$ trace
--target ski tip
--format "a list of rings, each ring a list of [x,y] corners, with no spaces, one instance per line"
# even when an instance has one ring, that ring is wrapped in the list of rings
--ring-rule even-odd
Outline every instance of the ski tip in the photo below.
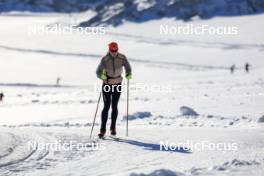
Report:
[[[105,137],[98,137],[99,140],[105,140]]]
[[[110,135],[112,136],[108,136],[111,138],[118,141],[119,139],[120,138],[116,137],[116,135]]]

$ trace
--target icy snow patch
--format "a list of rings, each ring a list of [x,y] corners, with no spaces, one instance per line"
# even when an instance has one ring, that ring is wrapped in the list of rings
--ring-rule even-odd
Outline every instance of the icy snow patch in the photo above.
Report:
[[[199,114],[198,113],[194,111],[195,110],[191,108],[186,106],[181,106],[183,107],[180,107],[181,114],[184,116],[198,116]]]
[[[151,112],[137,112],[131,115],[128,115],[128,118],[130,120],[141,119],[148,118],[152,116]],[[124,119],[125,121],[127,116],[123,116],[123,121]]]

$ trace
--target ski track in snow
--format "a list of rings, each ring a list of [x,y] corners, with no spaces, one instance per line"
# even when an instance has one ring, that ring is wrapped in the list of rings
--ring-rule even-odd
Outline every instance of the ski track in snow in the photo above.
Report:
[[[26,131],[21,130],[17,130],[14,132],[9,132],[5,134],[10,135],[13,140],[13,142],[9,144],[11,146],[3,146],[8,147],[12,146],[11,151],[13,151],[8,153],[4,156],[1,156],[0,165],[0,171],[1,175],[15,175],[20,173],[23,175],[28,172],[36,170],[44,170],[50,167],[55,167],[57,164],[62,163],[69,161],[76,160],[85,156],[85,155],[91,151],[80,151],[76,150],[62,151],[51,150],[50,148],[43,148],[43,146],[40,147],[39,145],[55,142],[55,141],[63,143],[69,143],[70,140],[75,140],[79,142],[89,141],[86,136],[82,136],[77,134],[70,135],[66,135],[62,133],[57,134],[46,132],[38,132],[34,134],[30,130]],[[33,141],[36,148],[29,147],[29,145],[33,145]],[[28,143],[31,142],[31,144]]]
[[[199,152],[179,148],[176,150],[160,150],[158,141],[163,139],[147,139],[139,138],[135,139],[122,137],[117,141],[107,138],[106,140],[94,141],[105,144],[106,150],[86,151],[71,150],[67,151],[58,151],[50,149],[45,150],[39,148],[28,150],[27,142],[34,141],[38,144],[59,141],[63,144],[73,140],[81,143],[94,142],[88,139],[88,129],[76,129],[69,130],[65,133],[63,129],[57,128],[48,131],[43,129],[19,128],[13,132],[9,132],[8,128],[1,128],[1,134],[7,135],[4,139],[13,139],[12,145],[17,144],[12,148],[12,152],[7,154],[0,159],[0,173],[3,175],[45,175],[55,175],[62,171],[67,171],[68,175],[82,175],[82,173],[89,173],[89,175],[97,175],[100,170],[102,175],[137,175],[133,170],[138,170],[156,168],[166,163],[167,159],[177,157],[192,157],[192,155],[199,155]],[[230,160],[230,156],[221,164],[208,167],[193,167],[189,169],[184,169],[180,171],[174,170],[156,170],[155,173],[161,173],[166,176],[169,172],[185,175],[219,175],[230,172],[239,173],[255,167],[261,167],[264,160],[264,156],[259,156],[253,160],[249,158],[247,160],[234,158]],[[237,135],[231,131],[230,140]],[[110,151],[115,157],[109,158],[108,155]],[[202,140],[204,134],[202,132],[200,137]],[[130,158],[130,160],[122,160],[125,158]],[[1,147],[3,148],[8,147],[9,145]],[[187,164],[185,160],[181,162]],[[112,167],[108,167],[111,162]],[[179,167],[183,164],[178,163]],[[146,133],[148,135],[151,130]],[[79,163],[87,163],[82,165]],[[33,131],[38,133],[31,133]],[[243,151],[246,149],[242,147]],[[213,137],[216,139],[219,137]],[[117,168],[119,168],[117,173]]]
[[[264,51],[264,45],[262,44],[243,44],[235,43],[215,42],[196,41],[184,40],[178,40],[170,39],[154,38],[137,35],[121,33],[109,32],[106,34],[120,37],[127,39],[134,40],[136,40],[136,42],[149,44],[164,45],[174,45],[187,46],[205,48],[220,48],[226,50],[238,49],[241,50],[249,50],[256,49],[260,51]]]
[[[153,67],[157,67],[165,69],[173,68],[173,69],[177,68],[178,69],[200,71],[206,70],[210,70],[221,69],[219,70],[225,69],[225,70],[230,68],[228,67],[220,66],[200,65],[194,65],[182,63],[169,62],[161,61],[156,61],[140,59],[133,58],[129,58],[130,61],[133,62],[146,64],[149,66]],[[31,53],[47,54],[52,55],[56,55],[69,57],[73,57],[92,58],[97,59],[103,57],[103,55],[92,54],[82,53],[70,53],[53,51],[40,49],[32,49],[18,48],[2,45],[0,45],[0,48],[7,50],[22,52]],[[12,84],[10,85],[7,84],[8,86],[12,86]]]

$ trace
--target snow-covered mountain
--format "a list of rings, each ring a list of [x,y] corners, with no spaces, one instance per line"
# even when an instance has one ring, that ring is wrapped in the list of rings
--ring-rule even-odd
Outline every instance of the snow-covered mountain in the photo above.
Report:
[[[122,24],[123,21],[143,22],[154,19],[158,19],[166,17],[181,19],[186,21],[196,16],[205,19],[210,18],[216,16],[233,16],[250,14],[264,12],[264,1],[260,0],[235,0],[237,1],[229,0],[140,0],[132,1],[129,0],[125,1],[108,1],[108,5],[96,7],[97,15],[85,22],[81,23],[81,26],[87,26],[105,24],[111,24],[115,26]]]
[[[0,12],[19,11],[41,12],[78,12],[87,10],[102,4],[107,0],[88,0],[90,1],[84,0],[34,0],[1,0],[0,3]]]
[[[264,0],[235,0],[237,1],[229,0],[134,0],[91,0],[87,1],[83,0],[26,0],[0,0],[0,12],[19,11],[44,12],[66,12],[66,13],[92,10],[96,12],[94,17],[80,24],[82,26],[110,25],[110,24],[115,26],[120,25],[124,21],[142,22],[154,19],[159,19],[165,17],[176,18],[178,19],[189,20],[193,17],[198,16],[205,19],[217,16],[232,16],[252,14],[260,13],[264,12]]]

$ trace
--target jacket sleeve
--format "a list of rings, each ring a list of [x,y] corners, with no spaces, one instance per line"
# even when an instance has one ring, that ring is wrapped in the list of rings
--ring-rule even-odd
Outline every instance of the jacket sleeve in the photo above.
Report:
[[[124,61],[124,65],[126,73],[127,74],[132,74],[132,69],[130,64],[126,57],[125,57]]]
[[[96,72],[97,77],[100,79],[101,75],[102,74],[104,69],[105,69],[104,61],[103,60],[105,59],[101,59],[101,61],[98,66]]]

